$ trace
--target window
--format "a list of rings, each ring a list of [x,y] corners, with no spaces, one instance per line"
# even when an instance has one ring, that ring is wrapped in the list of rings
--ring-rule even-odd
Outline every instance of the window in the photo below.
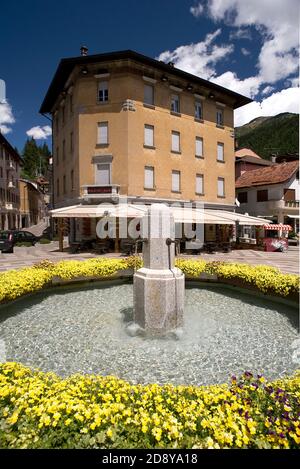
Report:
[[[63,160],[64,160],[66,155],[65,154],[65,140],[63,140],[63,151],[62,149],[63,153]]]
[[[63,106],[62,109],[62,124],[66,123],[65,122],[65,106]]]
[[[203,139],[200,137],[196,137],[195,146],[195,155],[198,157],[203,157]]]
[[[108,122],[99,122],[98,125],[98,130],[97,143],[103,145],[107,145],[108,143]]]
[[[60,163],[59,162],[59,147],[57,147],[56,150],[56,164]]]
[[[171,98],[171,112],[180,113],[180,100],[178,95],[172,95]]]
[[[144,128],[144,146],[150,147],[154,147],[154,126],[149,125],[145,125]]]
[[[225,197],[225,182],[224,178],[219,177],[218,180],[217,189],[217,193],[218,197]]]
[[[111,165],[108,163],[101,163],[96,165],[96,169],[95,182],[98,185],[107,185],[111,184]]]
[[[241,203],[247,203],[248,201],[248,193],[246,192],[241,192],[237,194],[238,201]]]
[[[56,182],[56,195],[59,196],[60,195],[59,184],[59,179],[57,179]]]
[[[268,190],[258,190],[257,193],[257,202],[269,201],[268,200]]]
[[[204,183],[203,185],[204,180],[203,175],[199,174],[197,174],[196,177],[196,194],[203,195],[204,193]]]
[[[180,192],[180,171],[174,171],[176,170],[172,171],[172,192]]]
[[[98,86],[98,102],[107,102],[108,100],[108,82],[106,81],[102,81],[104,82],[100,82]]]
[[[73,150],[73,132],[71,132],[70,135],[70,151],[72,154]]]
[[[218,126],[222,126],[224,125],[223,110],[224,109],[217,109],[216,114],[216,123]]]
[[[63,192],[65,195],[66,191],[66,177],[64,174],[63,179]]]
[[[69,100],[70,109],[70,113],[73,113],[73,96],[71,93]]]
[[[180,133],[175,131],[172,131],[171,151],[179,153],[180,151]]]
[[[154,87],[151,85],[147,85],[149,84],[145,85],[144,86],[144,104],[150,105],[154,105]]]
[[[218,143],[217,146],[217,161],[222,161],[223,163],[224,159],[224,144],[222,143]]]
[[[70,178],[71,182],[71,190],[74,190],[74,172],[75,171],[71,170]]]
[[[145,189],[154,189],[154,168],[149,166],[145,166],[144,179],[145,177],[144,181]]]
[[[202,102],[200,101],[196,101],[195,104],[195,118],[201,120],[203,119],[203,115]]]

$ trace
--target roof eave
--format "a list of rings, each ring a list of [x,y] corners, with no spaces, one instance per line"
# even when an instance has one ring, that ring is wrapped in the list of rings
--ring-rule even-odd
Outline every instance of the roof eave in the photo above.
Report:
[[[209,81],[176,68],[171,67],[169,65],[152,58],[143,55],[131,50],[124,50],[126,51],[121,51],[85,56],[61,59],[39,111],[42,114],[51,113],[52,108],[58,94],[55,89],[59,87],[62,88],[74,67],[76,65],[80,65],[108,60],[129,59],[148,64],[150,66],[161,69],[163,72],[179,76],[190,81],[196,82],[211,89],[228,95],[235,99],[234,109],[236,109],[252,102],[253,100]],[[66,69],[64,78],[64,68]]]

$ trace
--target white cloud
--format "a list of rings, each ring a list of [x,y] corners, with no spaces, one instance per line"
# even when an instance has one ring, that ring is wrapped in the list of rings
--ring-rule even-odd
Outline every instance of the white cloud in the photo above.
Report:
[[[46,139],[50,136],[52,135],[52,130],[50,126],[48,125],[44,126],[37,126],[33,127],[26,132],[26,133],[29,137],[33,137],[36,140],[42,139]]]
[[[233,52],[233,45],[224,45],[218,46],[212,43],[221,33],[221,28],[212,33],[206,35],[204,41],[193,44],[178,47],[173,51],[165,51],[159,55],[158,60],[161,60],[165,62],[174,62],[175,66],[188,72],[200,76],[205,79],[211,78],[215,73],[215,69],[214,67],[216,63]]]
[[[1,103],[0,106],[0,130],[4,135],[12,131],[11,126],[15,121],[10,104],[6,102],[7,103]]]
[[[264,43],[261,49],[258,60],[259,72],[262,82],[269,83],[274,83],[279,80],[287,77],[298,69],[298,56],[297,51],[299,47],[299,40],[298,36],[299,24],[299,0],[253,0],[249,1],[241,0],[208,0],[208,13],[213,20],[218,21],[223,20],[231,26],[239,28],[249,26],[254,26],[264,39]]]
[[[193,5],[190,9],[191,14],[197,18],[201,16],[204,10],[204,6],[200,3],[198,5],[194,6]]]
[[[241,94],[253,98],[257,93],[261,84],[259,78],[254,76],[247,78],[243,80],[238,79],[237,75],[230,71],[228,71],[217,77],[212,77],[210,80],[224,87]]]
[[[276,89],[272,86],[269,85],[264,88],[263,89],[261,92],[262,95],[266,95],[271,93],[271,92],[275,90]]]
[[[250,55],[250,51],[247,49],[242,47],[241,50],[242,54],[245,56],[246,56]]]
[[[297,77],[291,78],[287,80],[287,86],[295,87],[299,87],[299,83],[300,79],[298,75]]]
[[[234,126],[241,126],[255,118],[261,116],[273,116],[285,112],[299,113],[300,93],[300,89],[296,87],[282,90],[271,95],[260,102],[255,101],[236,110],[234,116]]]

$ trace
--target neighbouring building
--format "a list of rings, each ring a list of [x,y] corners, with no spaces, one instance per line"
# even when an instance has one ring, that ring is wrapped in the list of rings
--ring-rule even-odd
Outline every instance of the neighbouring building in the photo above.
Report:
[[[0,133],[0,230],[17,229],[21,226],[20,213],[20,191],[19,186],[20,170],[22,162],[21,158],[17,151],[13,148],[6,138]]]
[[[271,166],[275,163],[272,161],[266,160],[262,158],[252,150],[247,148],[241,148],[235,152],[235,179],[241,176],[245,171],[249,171],[261,168],[265,166]]]
[[[249,215],[266,217],[276,223],[288,224],[292,226],[294,231],[299,233],[299,201],[300,197],[299,182],[299,162],[296,160],[287,162],[273,164],[272,166],[245,172],[239,176],[236,182],[236,186],[237,198],[240,204],[239,210],[243,213],[248,212]]]
[[[42,114],[51,114],[53,121],[53,204],[56,209],[81,204],[91,207],[105,201],[115,203],[126,196],[128,202],[181,202],[202,201],[207,209],[235,211],[235,164],[233,114],[234,110],[252,101],[248,98],[203,79],[180,70],[173,66],[129,50],[88,56],[86,48],[82,48],[82,56],[61,60],[40,109]],[[71,222],[74,226],[70,231],[78,233],[92,223],[92,217]]]
[[[46,207],[44,197],[44,193],[40,190],[36,182],[20,178],[19,182],[20,194],[20,206],[21,224],[21,228],[26,228],[37,224],[44,219],[46,212]]]

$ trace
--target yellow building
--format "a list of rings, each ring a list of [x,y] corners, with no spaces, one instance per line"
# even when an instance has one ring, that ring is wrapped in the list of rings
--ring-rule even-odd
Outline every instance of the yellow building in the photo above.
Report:
[[[70,206],[81,203],[95,204],[127,197],[129,202],[141,201],[145,202],[200,201],[208,208],[233,210],[235,206],[234,143],[233,110],[252,101],[248,98],[178,69],[172,65],[161,62],[129,50],[88,56],[86,48],[82,48],[82,56],[61,60],[39,112],[51,114],[53,119],[53,200],[55,208]]]
[[[20,199],[20,204],[21,226],[23,228],[38,224],[42,220],[45,215],[45,211],[44,194],[38,189],[37,184],[31,181],[24,179],[19,179]]]
[[[19,184],[20,170],[22,163],[21,157],[17,152],[0,132],[0,230],[10,230],[19,228],[21,224],[20,217],[20,197]]]

